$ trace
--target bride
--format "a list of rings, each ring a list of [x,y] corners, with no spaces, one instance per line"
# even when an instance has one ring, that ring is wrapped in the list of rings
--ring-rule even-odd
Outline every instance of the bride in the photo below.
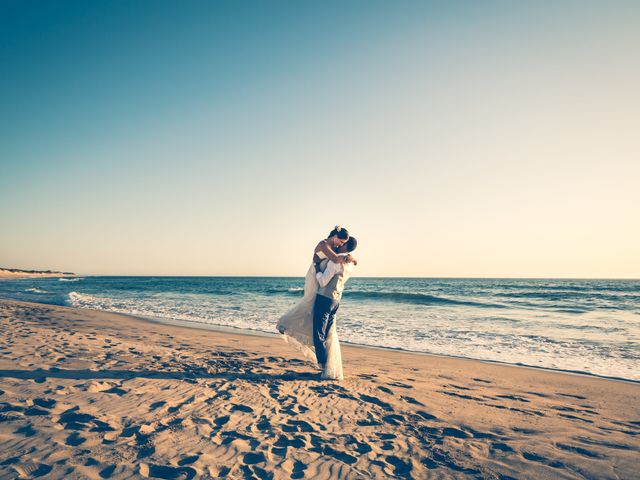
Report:
[[[290,343],[299,350],[308,359],[317,364],[316,357],[313,347],[313,310],[318,288],[316,274],[320,269],[321,262],[326,259],[338,263],[344,263],[352,260],[350,256],[338,255],[334,252],[350,238],[347,229],[336,226],[330,233],[327,238],[319,242],[314,250],[313,260],[305,277],[304,295],[301,301],[279,319],[277,326],[278,331],[282,334],[285,341]],[[321,377],[325,379],[343,379],[343,374],[341,354],[335,323],[330,328],[328,337],[327,358]]]

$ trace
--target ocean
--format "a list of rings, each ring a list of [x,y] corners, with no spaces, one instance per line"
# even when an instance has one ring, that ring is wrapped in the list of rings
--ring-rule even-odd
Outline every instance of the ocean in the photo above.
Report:
[[[447,278],[352,278],[347,285],[337,317],[337,329],[341,341],[355,344],[502,362],[640,381],[640,280],[453,279]],[[164,277],[88,276],[76,278],[25,279],[0,281],[0,297],[48,304],[63,305],[124,313],[151,318],[192,322],[196,326],[204,324],[273,333],[278,318],[302,297],[303,278],[277,277]]]

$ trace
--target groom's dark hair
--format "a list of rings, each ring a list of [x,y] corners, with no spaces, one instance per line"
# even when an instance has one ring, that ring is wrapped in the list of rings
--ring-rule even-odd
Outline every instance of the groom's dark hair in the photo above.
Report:
[[[349,234],[347,229],[339,226],[335,226],[333,230],[330,233],[327,238],[337,235],[338,238],[343,239],[345,240],[349,238]]]
[[[351,252],[355,250],[357,246],[357,241],[355,237],[350,237],[347,241],[345,245],[348,252]]]

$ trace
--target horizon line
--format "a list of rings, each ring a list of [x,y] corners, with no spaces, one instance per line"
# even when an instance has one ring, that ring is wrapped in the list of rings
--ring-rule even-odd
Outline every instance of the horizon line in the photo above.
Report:
[[[427,276],[377,276],[352,276],[352,278],[366,278],[373,279],[384,278],[407,279],[489,279],[522,280],[633,280],[640,281],[640,277],[583,277],[563,276],[555,277],[533,276],[524,276],[520,277],[514,276]],[[210,275],[202,274],[198,275],[186,274],[179,274],[175,275],[169,274],[73,274],[77,276],[94,277],[102,276],[103,277],[166,277],[203,278],[304,278],[304,275]]]

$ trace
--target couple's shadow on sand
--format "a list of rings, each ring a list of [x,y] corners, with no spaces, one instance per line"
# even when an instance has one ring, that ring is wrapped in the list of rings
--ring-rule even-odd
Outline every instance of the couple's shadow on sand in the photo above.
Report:
[[[147,379],[180,380],[188,381],[221,379],[234,380],[245,380],[256,383],[267,383],[273,381],[320,381],[320,371],[299,372],[289,371],[278,374],[264,372],[254,373],[221,371],[217,372],[213,369],[209,369],[201,367],[193,367],[180,371],[176,370],[172,371],[152,370],[148,369],[136,370],[101,369],[97,370],[87,369],[62,369],[58,368],[25,370],[0,370],[0,378],[13,378],[23,380],[33,380],[37,383],[43,383],[48,378],[53,378],[79,380],[129,380],[138,378]]]

